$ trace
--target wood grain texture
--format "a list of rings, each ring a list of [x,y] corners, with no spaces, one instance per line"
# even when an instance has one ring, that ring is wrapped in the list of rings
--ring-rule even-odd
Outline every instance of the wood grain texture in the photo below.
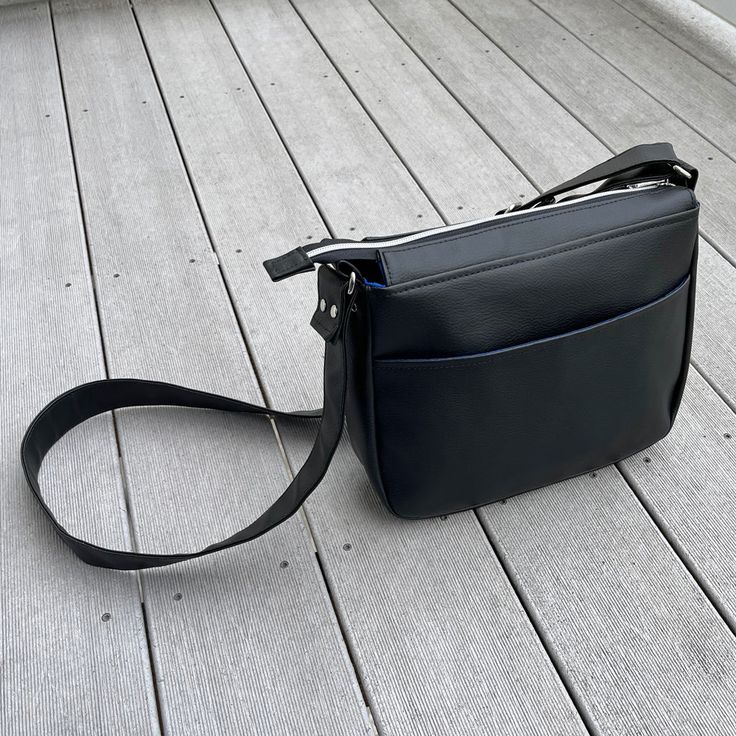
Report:
[[[445,220],[454,222],[484,217],[496,209],[534,194],[535,190],[490,138],[457,103],[385,22],[370,3],[351,0],[298,0],[294,5],[346,82],[422,184]],[[457,181],[463,181],[463,190],[458,190]]]
[[[572,686],[588,710],[597,731],[608,734],[732,734],[736,725],[736,711],[733,696],[736,685],[736,640],[684,568],[646,513],[631,514],[632,491],[612,467],[597,473],[523,495],[484,508],[480,515],[534,614],[545,623],[545,631],[565,670],[571,674]]]
[[[253,400],[259,395],[239,330],[128,3],[111,2],[59,2],[54,8],[65,84],[111,373],[160,378]],[[355,734],[367,731],[364,708],[319,568],[298,517],[246,548],[146,575],[143,582],[164,725],[169,732],[184,733]],[[120,412],[120,442],[139,545],[151,550],[195,549],[232,533],[280,493],[288,479],[268,421],[172,410]]]
[[[260,373],[293,360],[294,335],[299,334],[301,383],[312,388],[305,399],[304,388],[282,379],[277,386],[276,406],[297,409],[321,404],[323,341],[315,331],[307,328],[314,306],[314,282],[308,277],[272,283],[262,265],[262,259],[278,256],[299,244],[329,236],[325,225],[249,81],[217,17],[207,0],[189,0],[169,3],[153,0],[135,3],[135,11],[199,199],[225,276],[249,344],[258,347],[251,352]],[[270,395],[271,381],[264,385]]]
[[[736,84],[736,27],[693,0],[647,0],[643,2],[631,0],[617,0],[618,3],[703,63]]]
[[[548,12],[587,44],[711,141],[723,150],[731,151],[736,133],[736,86],[711,70],[697,59],[682,50],[619,5],[605,0],[535,0],[536,4]]]
[[[414,229],[443,223],[441,219],[397,156],[392,151],[317,45],[310,38],[300,18],[288,3],[261,1],[245,4],[226,0],[215,5],[225,25],[288,145],[333,230],[356,238],[385,229],[389,231]],[[357,204],[369,200],[373,205],[365,211]]]
[[[19,462],[19,447],[23,431],[38,410],[57,394],[78,383],[104,377],[103,358],[57,68],[52,29],[46,4],[0,8],[0,230],[2,253],[0,264],[0,382],[3,388],[0,409],[0,569],[2,652],[0,683],[0,732],[7,734],[157,734],[159,730],[142,613],[135,576],[114,575],[80,564],[56,537],[26,485]],[[112,422],[100,417],[65,438],[63,449],[49,457],[42,473],[49,499],[59,519],[76,532],[91,528],[110,544],[128,547],[128,525]],[[78,492],[73,482],[77,475],[84,479]]]
[[[548,15],[527,0],[513,0],[500,6],[473,0],[457,0],[456,5],[539,84],[571,111],[613,151],[617,152],[639,143],[661,140],[671,141],[682,158],[692,161],[701,170],[697,191],[702,200],[702,227],[706,235],[716,241],[721,249],[736,262],[736,236],[733,226],[733,214],[727,204],[736,198],[736,164],[688,126]]]
[[[656,445],[622,463],[623,470],[657,520],[675,542],[681,553],[697,572],[705,587],[715,595],[732,626],[736,629],[736,572],[732,561],[736,558],[736,536],[734,532],[734,480],[736,464],[736,418],[732,410],[721,402],[698,373],[691,371],[683,401],[684,421],[678,420],[669,436]],[[687,462],[672,462],[677,457],[687,458]]]
[[[391,0],[376,0],[373,4],[434,74],[448,87],[486,130],[491,131],[505,152],[541,190],[568,179],[611,155],[608,149],[591,135],[578,134],[573,141],[561,131],[578,130],[574,117],[537,85],[505,54],[444,0],[418,0],[410,4]],[[540,114],[544,123],[540,126]]]
[[[507,733],[546,733],[546,721],[557,723],[559,733],[581,733],[580,722],[472,514],[445,525],[412,525],[413,537],[408,541],[398,533],[400,525],[378,505],[354,456],[343,446],[336,469],[327,476],[310,505],[309,515],[323,564],[375,718],[382,733]],[[252,270],[261,258],[294,246],[294,236],[321,235],[311,200],[300,190],[297,176],[226,38],[217,38],[218,21],[206,2],[166,3],[152,1],[136,4],[136,11],[226,275],[234,293],[268,390],[276,404],[318,402],[319,368],[306,318],[279,338],[273,325],[293,325],[294,293],[306,294],[313,309],[313,279],[292,279],[281,292]],[[263,7],[237,5],[229,9],[218,7],[312,192],[329,192],[338,180],[354,187],[353,176],[376,194],[375,208],[353,208],[348,199],[335,204],[335,190],[325,216],[346,228],[370,229],[383,215],[397,228],[412,226],[417,208],[429,213],[429,206],[376,130],[365,125],[365,115],[290,9],[288,32],[272,10],[267,25],[258,25],[259,47],[239,29],[255,27],[250,13],[266,13]],[[269,223],[268,238],[261,238],[259,223],[232,214],[222,190],[247,212],[260,207]],[[282,425],[295,468],[312,440]],[[217,114],[218,133],[204,137],[193,122]],[[388,207],[392,185],[415,198],[409,211],[401,201]],[[288,58],[304,59],[300,76],[273,49],[288,48]],[[324,104],[312,89],[332,77]],[[437,603],[438,584],[454,602],[455,608]],[[239,92],[234,101],[222,101],[222,90]],[[391,575],[391,595],[387,595],[386,580]],[[355,556],[343,546],[354,542]]]

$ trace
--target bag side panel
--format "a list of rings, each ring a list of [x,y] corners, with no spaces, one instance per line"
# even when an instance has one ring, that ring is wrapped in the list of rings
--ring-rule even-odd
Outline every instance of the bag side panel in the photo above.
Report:
[[[348,384],[346,400],[346,424],[349,441],[356,455],[366,471],[369,481],[385,505],[391,510],[381,479],[377,454],[374,409],[374,394],[371,319],[369,291],[359,286],[360,291],[355,302],[356,309],[352,316],[347,336],[348,342]]]

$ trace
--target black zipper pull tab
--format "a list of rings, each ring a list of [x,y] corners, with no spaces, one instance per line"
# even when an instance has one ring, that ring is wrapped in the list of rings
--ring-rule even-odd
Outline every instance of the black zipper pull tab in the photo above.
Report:
[[[315,270],[314,264],[305,250],[300,246],[286,253],[271,259],[265,260],[263,265],[272,281],[276,282],[300,273],[304,273]]]

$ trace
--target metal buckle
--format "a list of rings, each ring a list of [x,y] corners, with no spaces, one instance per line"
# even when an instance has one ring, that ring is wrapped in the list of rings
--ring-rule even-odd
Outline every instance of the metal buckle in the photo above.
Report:
[[[351,271],[348,285],[347,294],[350,295],[354,292],[356,283],[356,271]]]

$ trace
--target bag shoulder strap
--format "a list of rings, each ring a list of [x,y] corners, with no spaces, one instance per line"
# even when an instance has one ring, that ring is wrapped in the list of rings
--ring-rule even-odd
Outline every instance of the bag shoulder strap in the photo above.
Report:
[[[326,341],[324,365],[324,401],[322,411],[283,412],[218,395],[161,382],[132,379],[108,379],[83,384],[57,397],[37,415],[25,433],[21,447],[21,462],[28,484],[60,537],[81,560],[94,566],[125,570],[137,570],[164,566],[199,557],[253,540],[292,516],[321,481],[336,449],[342,433],[347,385],[347,364],[346,333],[356,294],[354,275],[347,277],[329,268],[321,268],[319,278],[319,298],[337,309],[336,317],[331,317],[329,305],[324,311],[317,309],[312,324]],[[56,518],[43,497],[39,482],[39,474],[44,457],[58,440],[75,426],[99,414],[116,409],[150,406],[175,406],[310,420],[320,419],[315,442],[305,463],[282,494],[251,524],[224,540],[192,553],[157,554],[133,552],[105,548],[72,535]]]
[[[671,143],[643,144],[630,148],[575,177],[546,191],[525,203],[514,206],[513,211],[533,208],[545,203],[564,193],[601,181],[619,178],[623,180],[640,177],[667,175],[676,177],[693,190],[697,182],[698,173],[696,168],[677,158]]]

